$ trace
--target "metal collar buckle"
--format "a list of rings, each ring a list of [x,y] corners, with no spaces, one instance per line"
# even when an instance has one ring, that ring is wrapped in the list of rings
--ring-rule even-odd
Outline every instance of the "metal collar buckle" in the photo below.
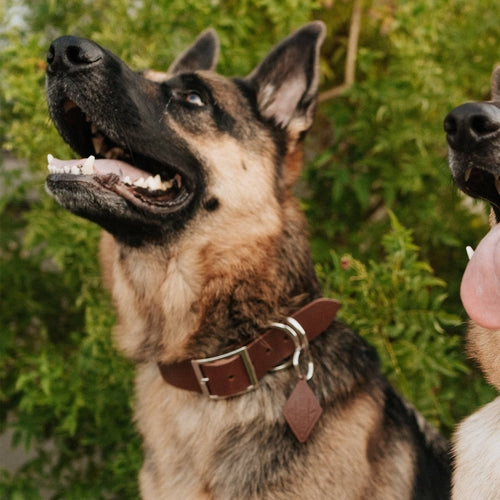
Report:
[[[256,375],[254,367],[248,353],[246,346],[237,349],[220,355],[209,358],[197,359],[191,360],[191,363],[201,389],[202,393],[211,399],[224,399],[230,396],[222,396],[211,394],[208,386],[209,378],[204,375],[202,368],[203,365],[225,359],[238,355],[240,356],[247,373],[250,383],[250,385],[244,390],[238,393],[231,394],[231,397],[243,394],[255,390],[258,386],[258,379]]]
[[[278,371],[287,368],[292,365],[297,373],[298,377],[307,381],[311,379],[314,373],[314,366],[311,354],[310,355],[309,343],[306,332],[300,323],[292,317],[286,317],[286,323],[273,323],[269,326],[286,332],[291,337],[294,343],[295,350],[290,360],[278,366],[274,367],[272,371]],[[307,366],[307,371],[305,375],[302,374],[300,366],[300,357],[302,353],[306,356]]]

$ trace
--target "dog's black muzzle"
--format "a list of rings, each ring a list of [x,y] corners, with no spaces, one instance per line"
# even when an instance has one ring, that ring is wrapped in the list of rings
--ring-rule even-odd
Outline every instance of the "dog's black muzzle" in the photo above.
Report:
[[[477,103],[467,103],[457,107],[448,114],[444,121],[444,129],[447,135],[447,141],[451,148],[457,151],[472,153],[474,152],[486,143],[486,149],[489,141],[498,138],[500,127],[500,109],[493,104],[482,102]]]
[[[500,209],[500,109],[495,103],[485,102],[473,102],[461,105],[451,111],[444,120],[444,127],[449,147],[449,163],[453,178],[458,187],[467,194],[473,197],[487,199],[494,207],[497,213]]]
[[[90,40],[64,35],[52,43],[47,54],[47,98],[50,115],[61,136],[82,159],[95,157],[94,171],[79,175],[59,169],[52,170],[47,179],[46,188],[60,203],[72,212],[96,222],[114,234],[130,233],[130,226],[145,239],[142,233],[152,238],[179,227],[187,220],[203,191],[202,174],[199,161],[191,152],[185,140],[169,126],[168,121],[175,121],[173,100],[169,87],[147,79],[141,72],[135,72],[116,56]],[[168,116],[166,109],[170,102]]]

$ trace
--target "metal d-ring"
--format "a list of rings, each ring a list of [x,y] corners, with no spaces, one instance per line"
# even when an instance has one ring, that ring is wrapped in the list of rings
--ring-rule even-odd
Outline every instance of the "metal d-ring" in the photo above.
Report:
[[[291,359],[273,368],[271,371],[279,371],[288,368],[291,364],[296,371],[299,378],[304,378],[309,381],[312,377],[314,372],[314,367],[310,353],[308,339],[305,331],[298,321],[293,318],[289,317],[285,319],[287,323],[272,323],[269,327],[283,331],[291,337],[294,343],[295,349]],[[305,376],[301,373],[300,366],[300,357],[303,352],[307,357],[308,368],[307,373]]]
[[[299,336],[301,347],[300,351],[295,350],[292,360],[293,364],[300,373],[299,360],[301,354],[303,353],[306,357],[308,367],[306,377],[305,377],[307,381],[311,379],[314,373],[314,366],[311,354],[310,352],[309,343],[306,332],[300,323],[292,317],[288,317],[287,321],[292,327]]]
[[[269,325],[271,329],[272,328],[277,329],[283,331],[289,335],[292,339],[295,345],[295,349],[294,356],[296,351],[301,349],[301,345],[298,334],[295,331],[290,325],[283,323],[274,322]],[[292,358],[283,363],[272,368],[271,371],[274,372],[280,371],[286,369],[292,365]]]

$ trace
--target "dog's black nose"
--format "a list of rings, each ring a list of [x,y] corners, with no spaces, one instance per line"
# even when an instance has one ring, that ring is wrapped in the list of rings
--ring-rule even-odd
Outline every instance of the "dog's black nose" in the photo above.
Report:
[[[457,107],[448,114],[444,121],[444,129],[447,135],[447,141],[451,148],[460,151],[470,151],[479,143],[484,139],[488,138],[500,130],[500,109],[493,104],[481,102],[475,103],[467,103]]]
[[[47,54],[47,71],[52,73],[61,72],[68,72],[79,71],[88,67],[96,63],[102,59],[104,54],[102,49],[96,44],[88,40],[70,36],[64,36],[55,40],[51,45]]]

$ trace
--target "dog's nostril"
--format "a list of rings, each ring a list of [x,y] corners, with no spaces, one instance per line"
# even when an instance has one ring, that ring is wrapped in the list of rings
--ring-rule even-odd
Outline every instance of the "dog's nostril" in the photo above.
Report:
[[[47,54],[48,71],[52,73],[59,72],[79,71],[84,69],[88,66],[101,60],[104,54],[102,49],[96,44],[88,40],[69,36],[65,36],[57,39],[52,43]]]
[[[458,129],[457,123],[456,119],[452,116],[449,115],[445,118],[444,122],[443,127],[444,125],[444,130],[447,134],[452,135],[456,133]]]
[[[89,64],[98,61],[101,57],[101,53],[96,51],[92,45],[83,43],[79,45],[69,45],[66,50],[66,56],[68,61],[76,65]]]
[[[487,115],[479,115],[473,115],[470,119],[470,127],[472,131],[478,135],[484,135],[489,133],[494,132],[500,128],[500,123],[496,121],[492,121]]]
[[[51,45],[47,54],[46,59],[46,60],[49,65],[52,64],[55,58],[55,52],[53,46]]]

